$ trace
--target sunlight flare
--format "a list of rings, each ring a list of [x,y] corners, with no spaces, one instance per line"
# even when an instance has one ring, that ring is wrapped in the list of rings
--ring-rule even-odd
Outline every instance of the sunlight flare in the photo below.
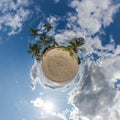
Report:
[[[52,102],[48,101],[46,101],[43,106],[44,112],[47,113],[53,113],[55,109],[54,104]]]

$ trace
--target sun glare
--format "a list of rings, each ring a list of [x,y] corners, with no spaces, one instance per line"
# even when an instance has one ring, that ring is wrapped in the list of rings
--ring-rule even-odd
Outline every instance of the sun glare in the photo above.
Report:
[[[52,102],[48,101],[47,100],[44,104],[43,108],[46,113],[50,113],[54,112],[54,108],[55,110],[54,105]]]

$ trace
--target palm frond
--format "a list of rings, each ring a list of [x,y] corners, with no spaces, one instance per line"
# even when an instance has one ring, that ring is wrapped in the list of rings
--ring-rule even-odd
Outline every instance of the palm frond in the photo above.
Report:
[[[82,58],[78,57],[78,64],[81,64],[81,59]]]
[[[76,46],[76,38],[73,38],[69,43],[72,45]]]
[[[44,33],[39,34],[41,40],[47,39],[46,38],[46,32],[42,32]]]
[[[54,37],[50,37],[49,39],[51,43],[52,48],[53,47],[57,47],[56,46],[58,47],[58,43],[56,41]]]
[[[47,32],[51,30],[53,27],[50,23],[46,23],[45,25],[44,23],[44,26],[47,31]]]
[[[38,35],[38,31],[40,30],[32,28],[30,30],[32,36],[34,37]]]
[[[72,49],[77,53],[79,49],[78,48],[85,43],[85,42],[84,38],[80,37],[82,38],[72,38],[70,42],[69,43],[73,48]]]
[[[86,43],[85,42],[84,38],[80,37],[82,38],[78,38],[77,37],[76,42],[77,47],[81,46]]]

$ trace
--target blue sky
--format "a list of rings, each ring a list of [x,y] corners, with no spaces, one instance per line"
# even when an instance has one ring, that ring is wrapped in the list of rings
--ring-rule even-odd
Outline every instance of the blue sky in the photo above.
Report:
[[[120,81],[120,32],[120,0],[103,0],[105,1],[97,0],[92,1],[90,0],[23,0],[1,0],[0,5],[0,96],[0,119],[3,120],[71,120],[120,120],[120,113],[119,109],[120,99],[119,85]],[[57,90],[47,87],[43,83],[39,84],[41,80],[39,71],[40,67],[32,58],[27,52],[28,46],[31,40],[34,40],[30,35],[30,28],[40,28],[41,24],[46,22],[50,22],[54,27],[52,33],[55,37],[59,44],[65,44],[67,40],[75,36],[82,37],[86,38],[86,43],[83,47],[84,51],[83,53],[79,52],[79,55],[82,55],[85,61],[79,69],[79,78],[77,83],[70,84],[69,88],[63,87]],[[30,86],[32,81],[35,85],[34,91]],[[47,103],[50,109],[50,110],[46,112],[46,107]],[[81,69],[83,70],[81,73]]]

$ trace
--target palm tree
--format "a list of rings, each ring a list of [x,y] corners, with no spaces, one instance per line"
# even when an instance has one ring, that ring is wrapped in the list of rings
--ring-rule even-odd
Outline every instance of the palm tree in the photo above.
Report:
[[[81,59],[78,55],[78,64],[81,64]]]
[[[67,46],[67,50],[71,51],[72,50],[76,53],[78,52],[79,49],[80,51],[79,47],[83,45],[85,42],[84,38],[80,37],[81,38],[76,38],[70,39],[72,40],[68,43],[71,44]],[[81,62],[81,59],[78,55],[78,64],[82,63]],[[71,53],[73,52],[69,52]],[[71,54],[71,55],[72,55],[73,54]]]
[[[46,32],[44,32],[38,35],[41,37],[38,39],[42,40],[46,39]]]
[[[29,52],[31,54],[33,55],[31,56],[36,58],[36,60],[40,61],[42,57],[42,56],[47,49],[51,47],[55,47],[59,45],[58,44],[55,40],[54,37],[49,36],[48,33],[53,27],[52,28],[51,24],[47,23],[42,26],[45,28],[42,33],[39,33],[40,30],[39,29],[35,29],[31,28],[30,31],[31,31],[31,35],[34,37],[38,37],[38,39],[34,44],[30,44],[29,47],[28,53]]]
[[[39,44],[40,44],[45,47],[48,47],[49,45],[49,41],[46,39],[41,39],[43,40],[39,40]]]
[[[54,37],[50,37],[49,40],[51,44],[52,47],[58,47],[58,43],[56,41]]]
[[[78,48],[84,44],[85,42],[84,38],[80,37],[81,38],[74,38],[68,43],[71,44],[67,47],[71,47],[75,52],[76,54],[78,52]]]
[[[35,57],[37,61],[40,61],[41,60],[41,56],[40,45],[38,43],[32,44],[30,42],[29,46],[28,53],[32,54],[32,57]]]
[[[48,33],[53,27],[50,23],[46,23],[45,25],[44,23],[44,27],[47,31]]]
[[[40,30],[31,28],[30,31],[31,31],[31,35],[34,37],[36,37],[38,35],[38,31]]]

